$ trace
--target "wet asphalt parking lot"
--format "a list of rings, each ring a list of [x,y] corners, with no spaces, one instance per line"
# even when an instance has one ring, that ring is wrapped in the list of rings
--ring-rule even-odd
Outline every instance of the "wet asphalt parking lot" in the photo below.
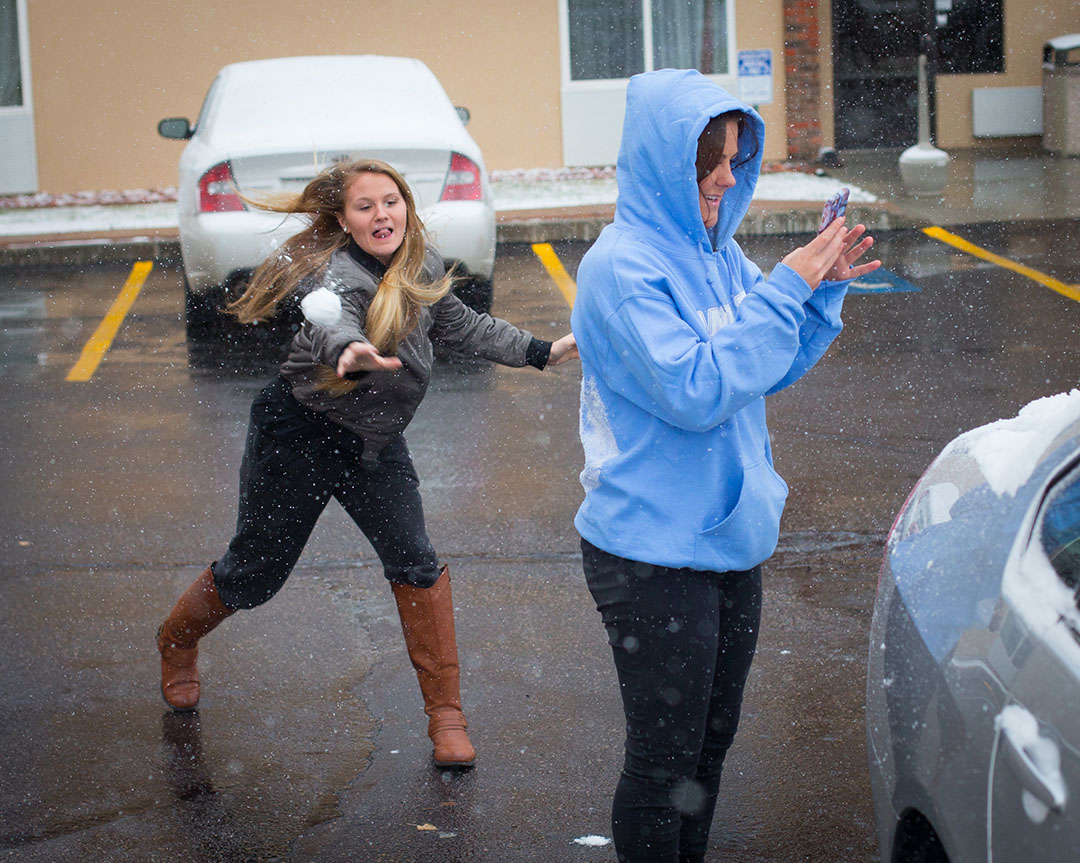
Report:
[[[66,380],[130,273],[130,266],[0,272],[0,392],[2,396],[0,593],[0,859],[16,861],[562,861],[612,861],[613,849],[574,841],[609,834],[609,803],[621,756],[621,713],[604,633],[583,582],[573,515],[580,499],[576,364],[542,372],[443,364],[407,436],[420,475],[431,536],[453,572],[466,708],[479,762],[471,773],[443,773],[431,766],[419,693],[404,650],[391,597],[373,553],[338,507],[331,504],[288,585],[270,604],[230,619],[202,643],[203,702],[197,716],[168,714],[158,694],[154,629],[182,588],[225,547],[235,519],[236,479],[251,398],[274,372],[262,353],[185,342],[179,271],[157,263],[88,381]],[[810,376],[769,401],[776,466],[791,487],[778,551],[766,565],[762,632],[739,735],[728,758],[709,859],[751,862],[878,860],[866,766],[863,694],[868,628],[880,554],[894,514],[930,459],[959,431],[1014,414],[1028,400],[1078,386],[1080,303],[1050,286],[915,230],[878,235],[878,251],[890,273],[845,303],[845,332]],[[495,313],[548,339],[568,330],[569,306],[528,244],[499,249]],[[1080,283],[1070,222],[951,228],[963,238],[1068,287]],[[746,238],[745,251],[767,269],[803,237]],[[587,244],[562,242],[553,249],[572,276]]]

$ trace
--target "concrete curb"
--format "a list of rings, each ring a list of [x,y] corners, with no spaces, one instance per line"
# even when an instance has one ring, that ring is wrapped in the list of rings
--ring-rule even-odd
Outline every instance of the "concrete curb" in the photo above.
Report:
[[[180,247],[175,229],[150,232],[110,232],[103,234],[76,234],[0,239],[0,269],[59,266],[78,267],[146,260],[169,266],[180,265]],[[553,243],[563,241],[592,242],[613,219],[614,206],[601,206],[499,213],[497,221],[497,243]],[[802,203],[765,201],[753,204],[737,233],[744,236],[810,233],[816,229],[820,212],[819,207]],[[849,224],[862,223],[872,232],[914,227],[916,223],[893,204],[885,203],[853,204],[848,210]]]
[[[601,210],[565,211],[555,214],[534,211],[509,214],[510,218],[500,219],[498,226],[498,243],[523,243],[556,242],[561,240],[592,241],[613,218],[614,207]],[[794,205],[790,202],[762,202],[753,204],[737,231],[737,235],[744,236],[810,233],[816,230],[820,216],[820,209],[817,205],[805,206]],[[862,223],[872,232],[914,227],[916,223],[895,206],[888,203],[854,204],[848,208],[848,225]]]
[[[48,267],[81,267],[114,263],[130,263],[136,260],[151,260],[161,265],[180,265],[180,243],[176,237],[121,236],[84,236],[36,238],[22,238],[0,244],[0,269]]]

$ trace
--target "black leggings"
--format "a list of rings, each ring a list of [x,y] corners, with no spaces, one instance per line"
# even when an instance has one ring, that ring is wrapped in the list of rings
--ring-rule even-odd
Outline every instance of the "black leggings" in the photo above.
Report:
[[[626,717],[625,762],[613,801],[612,830],[619,863],[694,863],[704,860],[724,759],[738,725],[744,687],[756,647],[761,609],[761,567],[743,572],[708,572],[654,566],[611,555],[582,540],[585,578],[604,622],[613,653]]]
[[[337,499],[375,549],[388,580],[426,588],[434,584],[439,574],[437,558],[426,531],[417,475],[403,437],[398,436],[380,451],[377,459],[363,459],[363,442],[359,437],[300,405],[292,396],[289,384],[280,377],[262,390],[253,403],[245,450],[240,472],[240,499],[236,533],[225,555],[213,565],[214,580],[222,602],[231,609],[252,608],[269,600],[286,582],[324,508],[332,497]]]

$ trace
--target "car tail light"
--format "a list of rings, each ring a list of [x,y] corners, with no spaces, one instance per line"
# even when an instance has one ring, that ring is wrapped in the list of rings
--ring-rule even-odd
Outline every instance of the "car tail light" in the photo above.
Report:
[[[912,505],[933,463],[927,468],[908,494],[903,504],[896,513],[891,527],[886,535],[886,540],[878,575],[877,586],[877,592],[880,592],[889,550],[890,541],[897,530],[908,509]]]
[[[481,174],[479,166],[464,155],[456,152],[452,154],[449,172],[441,199],[445,201],[460,200],[482,200]]]
[[[199,212],[220,212],[243,211],[245,207],[237,192],[237,187],[228,161],[217,164],[210,169],[199,179]]]

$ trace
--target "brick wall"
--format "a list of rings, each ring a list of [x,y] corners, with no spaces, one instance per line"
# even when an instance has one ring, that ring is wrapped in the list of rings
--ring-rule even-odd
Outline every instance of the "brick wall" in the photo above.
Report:
[[[784,0],[783,8],[784,24],[784,41],[785,93],[787,104],[787,138],[788,158],[794,161],[813,162],[822,144],[821,118],[820,47],[818,8],[819,0]]]

